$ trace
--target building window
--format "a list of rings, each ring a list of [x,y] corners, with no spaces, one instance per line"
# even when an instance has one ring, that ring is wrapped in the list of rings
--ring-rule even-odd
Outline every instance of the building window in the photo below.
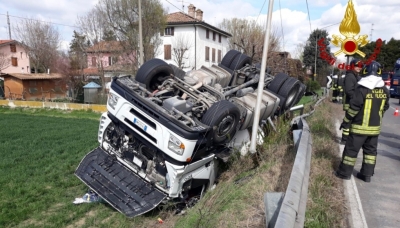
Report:
[[[92,64],[90,65],[95,66],[96,66],[96,57],[92,57]]]
[[[206,46],[205,49],[205,61],[209,61],[209,47]]]
[[[10,44],[10,51],[12,52],[16,52],[16,45],[14,44]]]
[[[215,48],[212,48],[212,62],[215,62]]]
[[[221,43],[221,34],[219,34],[219,43]]]
[[[222,52],[221,50],[218,50],[218,63],[220,63],[221,62]]]
[[[217,40],[216,39],[216,34],[213,30],[213,41]]]
[[[174,36],[174,27],[168,27],[166,28],[165,29],[165,35]]]
[[[206,38],[209,39],[209,29],[206,29]]]
[[[27,67],[26,70],[27,68],[27,73],[29,73],[29,66],[27,66]]]
[[[12,66],[18,66],[18,61],[16,57],[11,57]]]
[[[171,58],[171,45],[164,45],[164,59],[166,60],[170,60]]]

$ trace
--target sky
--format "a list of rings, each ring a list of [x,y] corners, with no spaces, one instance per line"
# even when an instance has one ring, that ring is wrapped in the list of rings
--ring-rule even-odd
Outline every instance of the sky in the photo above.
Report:
[[[272,25],[282,40],[281,50],[290,52],[294,57],[297,44],[306,42],[312,30],[319,28],[327,29],[329,36],[335,34],[339,35],[339,24],[343,19],[348,0],[309,0],[307,5],[305,0],[275,0],[273,6]],[[62,38],[61,47],[66,50],[72,38],[73,30],[79,30],[76,26],[77,15],[85,15],[99,0],[41,0],[40,3],[30,0],[16,0],[10,1],[0,0],[0,39],[9,39],[6,13],[9,12],[11,27],[23,18],[32,18],[54,23],[61,34]],[[261,24],[265,25],[267,16],[269,1],[256,0],[159,0],[170,14],[182,9],[187,13],[187,5],[192,4],[203,11],[203,18],[206,23],[216,26],[225,18],[239,18],[256,19]],[[368,35],[368,40],[375,40],[379,38],[386,41],[391,38],[400,39],[400,14],[396,12],[400,7],[400,0],[353,0],[361,30],[359,35]],[[331,45],[332,52],[339,49]]]

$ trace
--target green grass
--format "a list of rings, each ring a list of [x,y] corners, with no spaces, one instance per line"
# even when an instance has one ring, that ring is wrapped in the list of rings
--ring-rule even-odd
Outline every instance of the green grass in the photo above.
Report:
[[[306,104],[311,103],[313,100],[312,101],[313,97],[314,96],[303,96],[301,100],[299,101],[297,105]],[[317,90],[316,93],[320,96],[322,96],[323,92],[323,90],[321,89]]]
[[[72,203],[75,198],[82,197],[88,188],[73,173],[84,155],[98,146],[97,135],[100,114],[88,111],[75,111],[71,112],[57,110],[29,109],[0,107],[0,197],[0,227],[131,227],[135,224],[141,224],[147,216],[139,217],[135,219],[129,219],[106,204],[93,203],[76,205]],[[155,217],[150,219],[156,221]]]

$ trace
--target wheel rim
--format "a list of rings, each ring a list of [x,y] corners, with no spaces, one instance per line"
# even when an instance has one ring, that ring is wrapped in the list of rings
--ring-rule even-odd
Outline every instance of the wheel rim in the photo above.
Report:
[[[286,100],[286,104],[285,106],[287,107],[291,105],[292,105],[293,102],[296,97],[297,91],[299,89],[297,85],[294,89],[292,89],[288,96]]]
[[[229,115],[222,119],[222,121],[218,125],[218,129],[217,133],[219,137],[224,136],[231,131],[233,125],[235,121],[235,117],[231,115]]]

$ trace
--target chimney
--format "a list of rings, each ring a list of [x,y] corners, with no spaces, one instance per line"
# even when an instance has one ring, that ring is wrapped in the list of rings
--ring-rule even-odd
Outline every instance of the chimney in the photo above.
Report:
[[[47,71],[47,74],[50,74],[50,69],[48,67]]]
[[[204,20],[203,19],[203,11],[199,9],[197,9],[196,12],[196,19],[200,21]]]
[[[191,3],[188,7],[188,15],[194,18],[195,16],[195,11],[196,7],[192,4]]]

